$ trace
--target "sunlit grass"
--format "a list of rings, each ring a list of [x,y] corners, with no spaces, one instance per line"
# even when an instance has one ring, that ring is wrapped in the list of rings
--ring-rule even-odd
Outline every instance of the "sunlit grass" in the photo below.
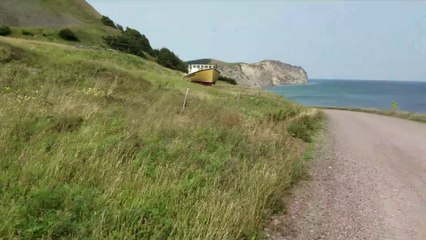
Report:
[[[189,83],[179,73],[161,67],[155,63],[132,56],[112,51],[82,50],[67,46],[22,40],[0,38],[0,170],[0,239],[58,239],[62,238],[83,239],[255,239],[270,214],[282,205],[281,196],[294,180],[294,168],[302,158],[307,144],[294,136],[309,128],[309,124],[289,134],[286,126],[298,124],[297,118],[305,109],[281,98],[257,90],[221,85],[214,87],[206,87]],[[184,92],[189,87],[188,106],[182,111]]]

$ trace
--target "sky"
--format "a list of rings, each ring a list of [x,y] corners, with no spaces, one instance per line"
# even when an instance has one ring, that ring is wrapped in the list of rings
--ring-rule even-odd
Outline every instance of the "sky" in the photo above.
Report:
[[[177,53],[182,60],[191,60],[203,58],[212,58],[230,62],[246,62],[250,63],[272,59],[303,67],[311,79],[349,79],[426,81],[426,1],[405,0],[401,1],[320,1],[240,0],[156,0],[87,0],[102,14],[108,16],[117,23],[136,29],[147,36],[154,48],[166,47]]]

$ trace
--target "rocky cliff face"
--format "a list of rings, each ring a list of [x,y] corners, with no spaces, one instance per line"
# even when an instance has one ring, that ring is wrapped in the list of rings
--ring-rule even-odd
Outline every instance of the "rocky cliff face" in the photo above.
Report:
[[[267,60],[252,64],[243,63],[229,64],[218,64],[218,69],[221,73],[221,75],[235,79],[239,85],[254,87],[262,87],[296,83],[301,84],[307,83],[308,77],[306,71],[302,67],[294,66],[278,61]]]

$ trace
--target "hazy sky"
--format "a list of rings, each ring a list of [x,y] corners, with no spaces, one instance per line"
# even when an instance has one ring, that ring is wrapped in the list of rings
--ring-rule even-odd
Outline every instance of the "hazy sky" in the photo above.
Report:
[[[163,1],[129,0],[88,0],[102,14],[110,17],[119,24],[137,29],[147,36],[154,48],[167,47],[176,53],[184,60],[203,58],[213,58],[231,62],[255,62],[266,59],[274,59],[304,67],[311,78],[362,79],[381,80],[415,80],[426,81],[426,1],[281,1],[277,0],[261,1],[250,0],[220,1],[208,0],[202,1],[188,0],[184,1],[174,0]]]

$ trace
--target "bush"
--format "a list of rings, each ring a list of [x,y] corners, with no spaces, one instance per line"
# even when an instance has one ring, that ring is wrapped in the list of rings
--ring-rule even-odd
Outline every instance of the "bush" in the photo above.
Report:
[[[22,34],[26,36],[33,36],[35,35],[31,32],[27,30],[22,30]]]
[[[122,34],[118,36],[108,36],[104,38],[105,42],[113,49],[123,52],[139,56],[140,57],[145,58],[144,52],[149,54],[153,54],[153,50],[146,36],[134,29],[126,28],[126,30],[122,32]]]
[[[116,24],[116,28],[122,32],[124,32],[124,29],[122,25],[118,24]]]
[[[185,72],[187,67],[185,63],[176,55],[173,52],[166,48],[162,48],[162,49],[154,51],[157,58],[157,63],[158,63],[163,66],[168,68]]]
[[[69,41],[79,41],[79,40],[74,33],[70,29],[66,28],[67,29],[63,29],[59,32],[59,36],[63,39]]]
[[[149,41],[147,37],[135,29],[127,28],[124,31],[121,25],[115,25],[114,23],[114,27],[122,32],[122,34],[118,36],[106,36],[104,39],[107,44],[113,49],[123,52],[131,54],[144,58],[146,58],[146,53],[156,58],[156,62],[165,67],[175,70],[186,72],[187,65],[174,53],[167,48],[157,49],[154,50],[151,46]],[[105,17],[103,20],[104,24],[109,26],[113,23],[109,18]]]
[[[6,36],[11,34],[12,32],[10,28],[11,27],[5,26],[1,26],[0,29],[0,36]]]
[[[235,79],[224,76],[221,76],[217,79],[220,81],[222,81],[233,85],[237,85],[237,83]]]
[[[101,20],[104,25],[107,26],[114,28],[118,28],[117,27],[113,20],[112,21],[109,17],[105,16],[102,16]]]

